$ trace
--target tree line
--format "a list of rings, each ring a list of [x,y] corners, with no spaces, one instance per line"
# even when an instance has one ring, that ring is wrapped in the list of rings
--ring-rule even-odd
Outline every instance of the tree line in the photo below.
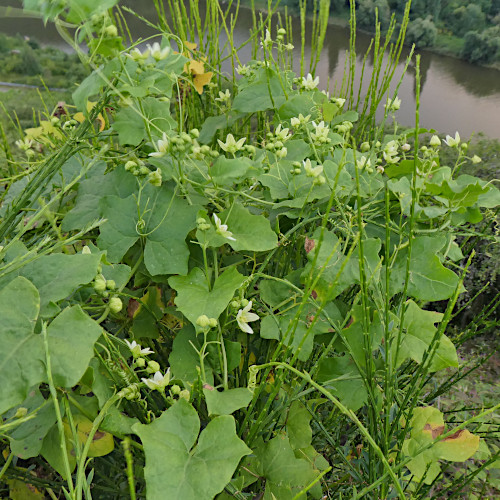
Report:
[[[463,58],[471,62],[481,64],[489,64],[500,60],[500,0],[476,0],[472,3],[468,0],[413,0],[410,12],[410,22],[407,33],[406,40],[408,44],[415,44],[417,48],[435,47],[439,42],[438,34],[450,35],[459,38],[454,51]],[[356,0],[357,25],[364,29],[373,30],[375,25],[376,12],[382,29],[387,28],[390,22],[391,17],[394,13],[397,18],[402,17],[407,0]],[[330,0],[331,11],[335,14],[344,11],[349,7],[349,0]],[[287,5],[292,9],[299,9],[303,0],[282,0],[281,5]],[[319,2],[315,0],[307,0],[307,9],[314,9]]]

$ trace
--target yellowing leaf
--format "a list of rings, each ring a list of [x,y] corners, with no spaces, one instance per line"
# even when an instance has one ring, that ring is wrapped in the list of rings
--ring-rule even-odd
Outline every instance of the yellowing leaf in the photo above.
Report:
[[[105,121],[101,113],[98,114],[97,120],[100,124],[99,131],[103,131],[105,127]],[[72,117],[80,123],[84,122],[85,121],[85,117],[83,113],[79,112]],[[97,103],[91,101],[87,101],[87,112],[90,112]]]
[[[89,450],[88,457],[99,457],[109,454],[114,448],[114,440],[112,434],[99,430],[94,435]],[[77,414],[73,416],[74,423],[77,433],[79,442],[82,447],[84,446],[88,438],[93,425],[93,422],[82,415]],[[67,442],[71,442],[73,437],[69,423],[64,419],[64,428]],[[73,455],[73,451],[70,453]]]
[[[478,449],[480,440],[479,436],[473,435],[467,429],[463,429],[435,444],[435,452],[440,458],[445,460],[462,462],[470,458]]]
[[[184,41],[183,44],[185,48],[192,51],[196,49],[197,48],[197,44],[192,42]]]
[[[33,485],[20,480],[14,479],[7,481],[9,488],[9,498],[12,500],[43,500],[46,496]]]
[[[190,60],[187,64],[186,62],[187,71],[191,73],[192,74],[197,75],[204,74],[204,62],[202,61]]]
[[[203,93],[203,89],[204,85],[208,84],[212,78],[213,74],[212,72],[207,72],[209,73],[200,74],[195,76],[193,80],[194,85],[198,93],[201,94]]]

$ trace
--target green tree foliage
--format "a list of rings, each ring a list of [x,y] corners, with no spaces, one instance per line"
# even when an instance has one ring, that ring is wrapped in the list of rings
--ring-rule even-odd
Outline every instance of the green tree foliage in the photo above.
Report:
[[[468,31],[477,31],[479,32],[483,30],[486,24],[486,17],[480,6],[474,3],[472,3],[466,6],[461,6],[453,11],[453,16],[451,20],[453,32],[458,36],[463,37]]]
[[[381,24],[381,28],[384,29],[389,25],[391,14],[390,8],[387,0],[363,0],[359,2],[357,14],[357,21],[360,27],[370,29],[374,29],[377,17],[377,10],[378,12],[378,20]]]
[[[426,19],[418,18],[410,23],[407,32],[406,39],[409,44],[415,44],[416,48],[421,48],[433,46],[436,40],[437,34],[437,29],[433,21],[428,16]]]
[[[500,27],[492,27],[480,33],[473,31],[468,32],[465,36],[465,43],[462,54],[462,57],[471,62],[476,63],[492,63],[500,54]]]

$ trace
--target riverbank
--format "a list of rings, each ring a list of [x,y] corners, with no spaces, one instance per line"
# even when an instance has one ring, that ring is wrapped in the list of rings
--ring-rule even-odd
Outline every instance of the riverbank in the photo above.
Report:
[[[461,55],[464,47],[465,41],[464,39],[445,32],[444,30],[438,30],[435,44],[429,47],[417,49],[418,53],[423,52],[454,58],[464,62],[465,60]],[[349,28],[350,12],[349,8],[345,8],[340,10],[330,11],[329,21],[329,25],[345,28]],[[476,66],[491,69],[500,70],[500,61],[495,61],[489,64],[472,63]],[[264,0],[254,0],[255,6],[258,10],[268,13],[268,3]],[[290,15],[298,15],[298,13],[284,5],[279,5],[278,11],[284,13],[286,9]],[[356,31],[369,36],[375,35],[373,31],[358,27]],[[241,4],[250,9],[252,1],[248,0],[241,0]],[[311,21],[314,14],[308,12],[307,16]]]

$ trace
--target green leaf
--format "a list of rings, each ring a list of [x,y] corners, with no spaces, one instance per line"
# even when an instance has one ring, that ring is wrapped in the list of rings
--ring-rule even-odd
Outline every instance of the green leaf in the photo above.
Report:
[[[286,427],[291,447],[295,450],[305,448],[311,444],[312,438],[312,430],[310,426],[311,414],[303,404],[298,401],[294,401],[290,406],[288,413]]]
[[[317,471],[313,467],[311,463],[304,459],[296,457],[287,436],[279,435],[254,451],[261,465],[262,471],[262,475],[266,480],[266,492],[278,489],[282,489],[282,496],[278,497],[279,499],[294,498],[290,493],[298,493],[303,488],[313,482],[317,475]]]
[[[200,350],[202,347],[197,338],[195,330],[192,325],[188,324],[176,334],[173,342],[172,351],[169,357],[169,364],[175,377],[189,384],[193,384],[198,380],[199,374],[200,359],[198,354],[195,349]],[[206,380],[203,382],[213,385],[213,378],[211,366],[206,362],[205,367]]]
[[[165,182],[159,189],[149,185],[144,189],[141,196],[140,209],[143,214],[144,227],[139,230],[138,210],[136,200],[133,196],[123,199],[113,196],[108,196],[102,199],[103,214],[108,220],[100,227],[100,235],[97,241],[99,248],[107,249],[109,261],[118,262],[139,238],[141,233],[146,239],[144,257],[146,268],[152,275],[165,274],[186,274],[189,252],[185,239],[187,235],[196,225],[196,217],[199,207],[189,204],[184,198],[177,196],[173,185]]]
[[[408,288],[408,294],[417,299],[425,301],[431,301],[444,300],[450,298],[458,285],[459,279],[455,273],[443,266],[437,254],[447,241],[438,235],[433,237],[417,237],[413,240],[410,264]],[[390,282],[391,296],[403,290],[406,270],[407,251],[399,252],[391,273]]]
[[[87,254],[75,254],[69,255],[60,253],[43,256],[27,264],[20,270],[20,274],[31,281],[39,291],[40,297],[41,312],[40,313],[42,317],[50,317],[54,315],[54,308],[50,307],[51,303],[55,303],[71,295],[79,286],[90,283],[96,275],[101,258],[101,253]]]
[[[335,397],[343,404],[352,411],[356,411],[366,403],[368,395],[363,381],[356,366],[349,355],[345,356],[325,359],[321,362],[317,377],[317,381],[323,385],[326,389],[330,390]]]
[[[231,209],[226,210],[220,214],[220,218],[223,224],[228,224],[228,230],[232,232],[236,241],[228,240],[229,245],[236,251],[263,251],[270,250],[276,247],[278,242],[277,235],[271,228],[269,220],[265,217],[261,215],[252,215],[246,208],[239,204],[234,204]]]
[[[222,130],[231,127],[239,119],[246,115],[244,114],[246,113],[230,112],[227,114],[221,115],[208,117],[203,124],[200,133],[198,140],[201,144],[206,144],[210,143],[213,139],[215,135],[218,130]]]
[[[193,325],[196,325],[196,320],[202,315],[217,319],[226,308],[233,297],[236,290],[242,285],[244,278],[236,269],[235,267],[231,267],[222,273],[215,282],[211,291],[209,288],[206,276],[200,268],[195,268],[186,276],[178,276],[172,277],[168,280],[171,287],[175,289],[177,293],[175,300],[175,305]]]
[[[229,482],[241,458],[252,451],[236,436],[234,419],[230,416],[220,416],[212,420],[202,432],[199,437],[200,423],[196,410],[184,400],[180,400],[149,425],[135,424],[132,429],[140,438],[144,446],[146,458],[145,474],[148,500],[163,500],[167,498],[189,500],[212,500]],[[194,447],[197,437],[199,442]]]
[[[254,83],[240,91],[233,101],[232,109],[236,111],[248,113],[254,113],[258,111],[262,111],[273,108],[275,106],[280,106],[284,100],[283,90],[279,80],[272,70],[268,70],[269,82]]]
[[[87,102],[94,96],[99,93],[103,86],[108,84],[106,82],[111,78],[114,72],[120,69],[120,59],[115,58],[93,72],[83,80],[77,89],[73,92],[72,97],[77,109],[85,113],[87,112]]]
[[[182,197],[177,195],[172,184],[164,183],[161,188],[156,188],[150,185],[145,189],[142,196],[143,206],[142,210],[149,209],[145,217],[146,223],[146,229],[142,232],[147,235],[144,257],[146,268],[153,276],[161,274],[178,274],[185,275],[188,271],[189,250],[185,240],[187,235],[196,225],[196,215],[199,209],[198,205],[191,205]]]
[[[43,439],[50,429],[56,422],[56,416],[54,406],[51,401],[46,401],[43,397],[38,389],[32,389],[28,396],[19,406],[27,409],[29,413],[38,410],[35,418],[24,422],[18,426],[8,435],[10,442],[11,451],[20,458],[25,459],[34,457],[39,454],[42,447]],[[8,418],[12,416],[16,413],[17,408],[13,408],[4,416]]]
[[[132,247],[139,237],[136,227],[137,223],[137,206],[135,198],[132,195],[124,199],[114,196],[107,196],[102,198],[100,203],[103,215],[107,220],[100,228],[100,234],[97,240],[98,247],[107,251],[107,258],[112,262],[119,262],[126,253],[128,249]]]
[[[102,330],[98,323],[93,320],[77,305],[66,309],[52,321],[47,330],[53,377],[55,384],[62,387],[71,387],[76,385],[85,372],[93,355],[95,343],[101,334]]]
[[[421,363],[425,352],[429,349],[437,329],[434,325],[442,320],[443,314],[431,311],[422,310],[414,301],[410,300],[407,303],[407,308],[404,319],[402,342],[399,348],[397,363],[399,365],[409,357],[418,363]],[[430,371],[437,371],[451,366],[458,367],[458,359],[455,347],[449,338],[441,334],[438,347],[435,353],[429,368]],[[395,344],[392,350],[396,350]]]
[[[210,416],[217,415],[229,415],[237,410],[248,406],[252,399],[253,394],[247,387],[241,387],[239,388],[229,389],[222,391],[212,388],[213,389],[206,388],[203,390],[208,410]]]
[[[132,146],[138,146],[144,140],[148,140],[149,136],[145,123],[149,123],[154,137],[161,137],[162,133],[175,128],[176,122],[170,117],[170,103],[161,101],[153,97],[148,97],[141,100],[142,110],[135,107],[128,107],[120,109],[117,113],[113,125],[113,129],[117,131],[121,145],[128,144]]]
[[[0,316],[2,320],[2,327],[0,331],[0,343],[2,347],[0,359],[0,414],[25,400],[28,394],[29,389],[42,380],[45,372],[43,351],[39,336],[34,334],[34,328],[39,311],[40,303],[38,291],[33,284],[23,277],[17,277],[0,291]]]
[[[232,159],[228,159],[223,156],[219,156],[215,163],[210,169],[210,174],[217,185],[222,186],[231,186],[232,184],[245,178],[248,171],[253,166],[253,162],[249,159],[244,157]]]
[[[88,178],[80,182],[75,206],[67,213],[62,222],[62,230],[66,231],[84,228],[88,224],[95,220],[100,218],[102,214],[102,208],[100,205],[100,199],[111,194],[120,198],[125,198],[135,192],[137,188],[137,182],[136,177],[122,167],[117,168],[108,174],[104,175],[105,166],[104,162],[99,162],[89,171]]]

